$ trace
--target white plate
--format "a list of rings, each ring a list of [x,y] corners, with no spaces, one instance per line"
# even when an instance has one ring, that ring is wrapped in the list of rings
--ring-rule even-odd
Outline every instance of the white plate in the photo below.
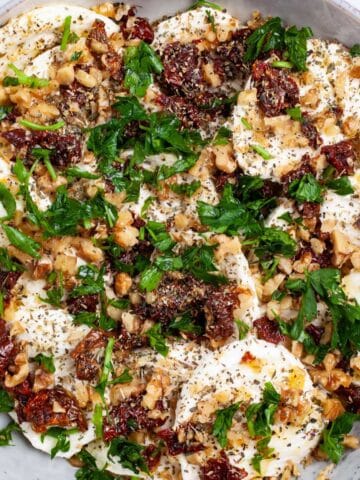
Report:
[[[312,27],[315,35],[325,39],[337,39],[349,46],[359,41],[360,21],[360,0],[349,0],[349,3],[342,0],[221,0],[217,2],[227,8],[229,12],[243,20],[249,18],[252,11],[258,10],[265,15],[281,16],[288,24],[307,25]],[[75,471],[66,461],[59,459],[50,460],[50,457],[34,449],[22,438],[18,434],[14,435],[15,447],[0,448],[0,480],[74,480]],[[152,19],[157,19],[164,15],[171,15],[193,3],[186,0],[130,0],[126,3],[140,5],[139,14]],[[348,453],[330,476],[334,480],[360,480],[360,451],[354,451]],[[0,20],[4,21],[16,14],[21,13],[35,6],[47,4],[54,4],[54,9],[60,2],[43,0],[0,0]],[[315,480],[318,474],[327,464],[317,463],[308,467],[301,475],[301,480]],[[104,2],[87,0],[68,0],[60,3],[88,6]],[[8,419],[3,414],[0,418],[0,428],[7,423]]]

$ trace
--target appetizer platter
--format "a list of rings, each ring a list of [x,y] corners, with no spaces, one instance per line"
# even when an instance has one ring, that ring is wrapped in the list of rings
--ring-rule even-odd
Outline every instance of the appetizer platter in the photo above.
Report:
[[[135,5],[105,3],[89,8],[73,5],[43,5],[9,19],[0,29],[0,412],[11,418],[0,432],[0,455],[4,456],[20,432],[35,449],[68,460],[73,467],[66,479],[88,480],[135,479],[175,480],[310,479],[326,480],[345,454],[360,447],[355,425],[360,418],[360,45],[315,37],[310,25],[288,25],[278,16],[269,17],[255,10],[249,18],[238,18],[220,4],[200,0],[176,14],[149,21]],[[322,462],[317,474],[302,473]],[[344,480],[360,478],[354,470]]]

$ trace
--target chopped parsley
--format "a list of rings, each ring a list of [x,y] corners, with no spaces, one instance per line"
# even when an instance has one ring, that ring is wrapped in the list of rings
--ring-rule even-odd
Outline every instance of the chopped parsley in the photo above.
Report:
[[[6,216],[0,217],[0,221],[10,220],[14,217],[16,210],[16,201],[14,197],[8,188],[2,183],[0,183],[0,202],[5,210],[7,215]]]
[[[356,43],[358,44],[354,44],[350,49],[349,52],[352,57],[355,57],[360,56],[360,44]]]
[[[243,321],[239,319],[237,320],[235,320],[238,330],[238,336],[239,340],[243,340],[247,335],[250,329],[250,327]]]
[[[131,470],[136,474],[142,472],[149,473],[149,469],[144,457],[143,452],[145,447],[135,442],[130,441],[122,437],[118,437],[111,441],[109,450],[108,451],[108,457],[111,461],[117,456],[122,467],[127,468]]]
[[[183,195],[187,197],[191,197],[201,186],[201,182],[199,180],[195,180],[190,183],[172,184],[169,185],[171,190],[176,193],[180,195]]]
[[[313,175],[311,173],[307,173],[300,179],[296,179],[290,183],[289,188],[289,195],[293,198],[300,203],[307,202],[322,203],[323,199],[323,188]]]
[[[227,444],[227,431],[231,428],[232,424],[233,418],[238,409],[239,409],[240,403],[236,403],[226,408],[222,409],[216,411],[216,418],[212,428],[212,434],[217,438],[218,442],[222,448],[226,448]]]
[[[147,329],[146,336],[148,337],[149,341],[151,347],[163,356],[166,357],[169,351],[169,347],[167,346],[165,338],[163,334],[162,333],[162,329],[160,324],[156,324],[153,326],[148,330]]]
[[[67,16],[64,21],[63,32],[63,33],[60,46],[61,51],[65,51],[69,43],[76,43],[79,39],[78,35],[76,33],[72,32],[71,31],[71,26],[72,18],[71,16]]]
[[[19,69],[12,63],[7,66],[15,72],[16,77],[10,77],[8,76],[3,79],[3,86],[13,86],[22,85],[31,88],[40,88],[45,87],[49,85],[49,80],[44,79],[34,76],[29,76]]]
[[[343,454],[345,449],[343,444],[344,436],[350,432],[355,421],[360,421],[360,415],[347,412],[345,412],[330,423],[327,428],[323,431],[322,440],[320,444],[320,449],[325,452],[331,461],[337,464],[340,460]]]
[[[19,425],[14,422],[10,422],[7,426],[0,430],[0,447],[13,445],[12,444],[12,433],[17,432],[21,432],[21,427],[20,429]]]
[[[76,455],[81,461],[83,465],[76,473],[75,476],[76,480],[113,480],[113,476],[104,469],[100,470],[98,469],[95,458],[91,454],[85,450],[83,450]]]
[[[279,50],[284,52],[283,54],[286,64],[282,61],[279,67],[294,68],[299,71],[304,71],[308,68],[306,67],[307,49],[307,41],[313,34],[310,27],[304,27],[299,29],[295,26],[285,29],[282,25],[282,20],[278,17],[274,17],[256,29],[246,40],[247,47],[244,58],[246,62],[250,62],[254,60],[264,53],[269,53],[273,50]]]
[[[41,441],[44,442],[46,436],[56,439],[56,443],[51,450],[50,454],[52,459],[60,452],[69,452],[71,444],[70,443],[69,436],[79,431],[75,428],[71,429],[66,429],[59,427],[50,427],[46,432],[41,435]]]
[[[14,406],[14,401],[7,391],[0,389],[0,413],[7,413],[13,410]]]
[[[109,378],[112,372],[113,372],[112,355],[115,343],[115,340],[112,336],[108,341],[107,345],[105,349],[104,362],[102,371],[98,385],[96,387],[96,391],[100,394],[103,399],[105,390],[109,382]]]
[[[54,360],[53,356],[46,356],[45,354],[41,353],[34,357],[34,361],[44,368],[47,372],[51,373],[55,373],[55,367]]]
[[[36,259],[42,258],[39,252],[41,245],[30,237],[19,230],[9,225],[1,224],[3,230],[10,243],[23,252],[31,256]]]
[[[139,45],[126,48],[124,55],[124,63],[125,73],[124,86],[129,90],[131,94],[140,97],[144,96],[148,87],[153,81],[153,74],[159,74],[163,71],[163,66],[160,59],[153,49],[145,42],[141,41]]]
[[[50,125],[42,125],[23,119],[24,120],[19,120],[18,123],[24,127],[32,130],[43,131],[54,131],[59,129],[65,126],[65,122],[62,120]]]

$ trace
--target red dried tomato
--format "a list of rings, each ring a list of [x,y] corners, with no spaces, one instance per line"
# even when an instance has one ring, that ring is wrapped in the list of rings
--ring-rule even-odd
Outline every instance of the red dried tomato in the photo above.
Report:
[[[285,340],[285,336],[281,334],[277,323],[269,319],[265,316],[255,320],[254,325],[256,328],[258,337],[261,339],[274,344],[277,344]]]
[[[96,350],[106,345],[108,337],[106,333],[101,330],[92,329],[86,336],[76,347],[72,352],[71,355],[75,362],[77,378],[90,381],[97,377],[100,371],[100,366],[96,358]]]
[[[207,335],[212,338],[227,338],[233,334],[234,330],[234,322],[233,311],[239,304],[238,291],[237,287],[233,285],[234,286],[223,286],[212,290],[207,297],[204,308],[207,323],[206,330]]]
[[[299,101],[299,89],[295,80],[282,69],[278,69],[271,67],[268,63],[261,61],[257,61],[253,64],[252,75],[257,91],[257,96],[260,107],[266,116],[270,117],[279,115],[286,112],[286,108],[294,107]]]
[[[11,339],[7,329],[6,324],[4,320],[0,318],[0,379],[6,374],[7,369],[14,357],[16,352],[16,347],[14,343]]]
[[[335,167],[339,176],[352,174],[354,170],[354,166],[355,154],[352,145],[350,141],[345,140],[340,142],[333,145],[329,145],[321,147],[321,153],[325,155],[327,162],[331,165]]]
[[[52,389],[41,390],[33,395],[28,401],[23,410],[24,419],[32,424],[33,429],[37,432],[44,432],[50,427],[54,426],[63,427],[76,427],[81,431],[85,431],[87,427],[87,422],[78,404],[76,399],[67,392],[61,386],[57,386]]]
[[[177,433],[173,430],[169,429],[165,429],[157,432],[157,436],[163,440],[166,444],[168,452],[171,456],[175,456],[184,453],[194,453],[201,450],[205,447],[198,443],[179,442]]]
[[[228,458],[223,450],[220,457],[216,459],[212,458],[208,461],[206,465],[202,467],[201,474],[201,480],[240,480],[244,479],[247,475],[247,473],[244,469],[235,467],[230,464]]]

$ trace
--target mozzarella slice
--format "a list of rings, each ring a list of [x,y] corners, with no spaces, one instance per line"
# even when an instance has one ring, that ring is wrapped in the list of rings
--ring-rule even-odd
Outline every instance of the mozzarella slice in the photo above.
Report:
[[[84,432],[80,432],[69,435],[68,439],[70,443],[70,449],[66,452],[59,451],[56,455],[57,457],[70,458],[81,450],[86,445],[93,441],[96,437],[95,432],[95,427],[89,422],[89,428]],[[57,440],[49,436],[45,436],[42,442],[41,434],[36,432],[32,429],[31,424],[27,422],[23,422],[21,425],[22,433],[32,445],[35,448],[46,453],[50,454],[53,447],[55,447]],[[15,412],[11,412],[10,415],[13,420],[17,422],[18,420]]]
[[[159,23],[155,29],[155,37],[152,45],[155,49],[160,50],[164,49],[166,45],[173,42],[188,43],[201,39],[205,39],[210,34],[214,34],[212,24],[209,20],[209,8],[202,7],[179,14]],[[216,32],[216,36],[219,41],[227,40],[231,32],[237,30],[240,26],[239,20],[224,12],[210,8]]]
[[[44,7],[37,8],[10,20],[5,26],[0,29],[0,74],[6,74],[8,63],[15,63],[18,68],[23,69],[33,60],[45,51],[50,49],[60,42],[62,34],[64,19],[68,16],[72,17],[71,30],[77,34],[81,35],[88,31],[95,20],[99,19],[103,21],[108,35],[116,32],[120,29],[117,24],[108,18],[85,8],[68,5],[58,5],[54,11],[54,7],[49,5]],[[38,61],[44,65],[49,62],[50,53]]]
[[[211,357],[205,359],[192,374],[189,380],[182,388],[176,411],[175,428],[197,419],[205,423],[212,420],[208,417],[217,410],[231,403],[240,402],[252,403],[261,401],[265,382],[271,382],[278,392],[284,389],[295,389],[299,391],[301,401],[306,402],[308,411],[298,425],[277,423],[272,426],[272,436],[269,447],[275,449],[275,457],[261,462],[262,476],[278,476],[289,461],[299,464],[317,444],[323,427],[320,408],[314,401],[316,391],[302,363],[281,345],[276,345],[248,336],[245,340],[232,343],[213,353]],[[251,460],[256,451],[256,441],[247,435],[247,430],[243,425],[246,420],[244,415],[240,409],[241,419],[234,422],[231,431],[231,448],[225,451],[231,464],[244,468],[248,473],[250,479],[258,476],[251,464]],[[189,460],[183,457],[181,464],[184,479],[200,479],[200,469],[191,464]],[[220,448],[211,436],[207,445],[207,456],[211,451],[218,452]],[[250,355],[251,360],[245,360]]]

